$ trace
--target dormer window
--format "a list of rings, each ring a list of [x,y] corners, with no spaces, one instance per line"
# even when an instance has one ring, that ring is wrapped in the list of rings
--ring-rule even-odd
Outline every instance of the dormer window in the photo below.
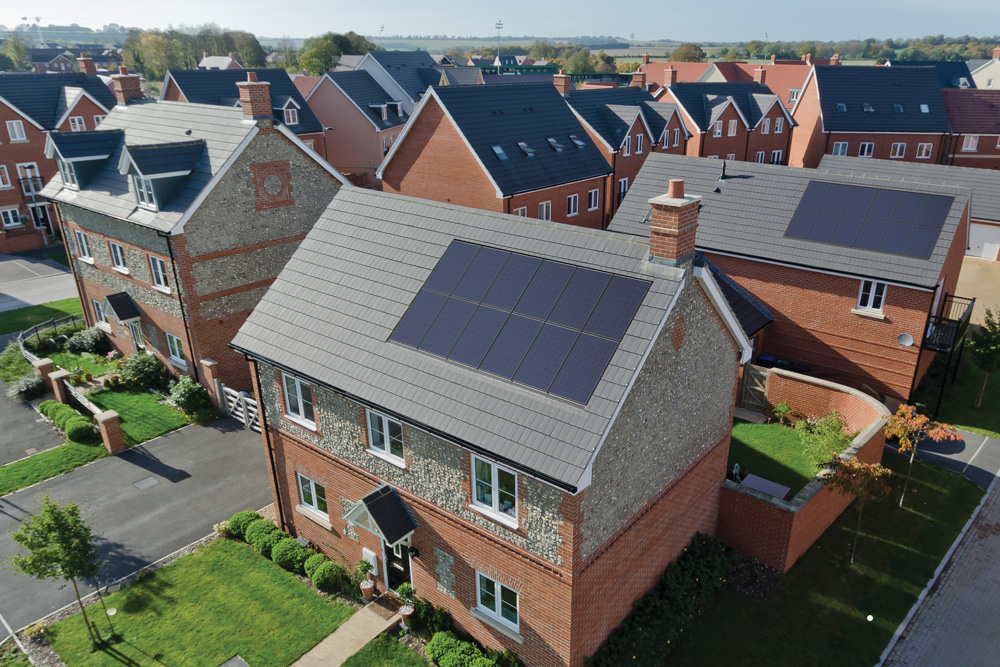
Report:
[[[550,137],[546,140],[554,150],[558,152],[563,152],[563,145],[557,142],[557,141],[554,137]]]
[[[135,189],[138,202],[140,206],[153,210],[157,209],[153,188],[152,181],[139,175],[133,175],[132,178]]]
[[[581,149],[585,147],[585,142],[578,137],[579,136],[575,135],[569,135],[569,137],[573,143],[577,146],[578,149]]]
[[[836,108],[839,113],[846,113],[847,111],[847,107],[846,103],[839,102],[836,104]]]
[[[491,147],[495,154],[499,160],[504,161],[508,160],[508,156],[506,154],[504,150],[501,146],[497,144],[493,144]]]
[[[523,141],[518,142],[518,146],[527,157],[532,158],[535,156],[535,151]]]
[[[904,111],[903,106],[900,104],[893,104],[893,109],[895,113],[903,113]]]
[[[869,113],[874,113],[875,109],[871,103],[867,102],[863,103],[863,108],[864,112]]]
[[[921,113],[927,114],[930,113],[930,109],[928,104],[920,104],[920,109]]]
[[[298,125],[298,110],[294,108],[288,108],[284,110],[284,123],[287,125]]]
[[[57,164],[60,175],[65,186],[74,189],[78,189],[78,182],[76,178],[74,166],[72,164],[60,159],[57,159]]]

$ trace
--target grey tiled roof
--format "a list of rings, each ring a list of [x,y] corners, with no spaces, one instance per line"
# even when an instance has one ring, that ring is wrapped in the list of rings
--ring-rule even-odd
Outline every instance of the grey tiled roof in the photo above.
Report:
[[[371,518],[375,523],[388,544],[393,545],[406,536],[414,531],[417,525],[408,510],[404,501],[394,489],[384,484],[362,498],[361,502],[365,505]]]
[[[670,178],[685,179],[685,194],[702,196],[696,245],[699,250],[724,252],[778,262],[931,288],[936,285],[970,193],[968,189],[841,175],[819,170],[653,153],[648,157],[608,229],[648,237],[649,198],[665,194]],[[954,201],[931,257],[926,260],[913,257],[785,237],[785,232],[810,181],[816,181],[951,196]],[[726,171],[726,180],[720,181],[723,165]]]
[[[477,68],[459,67],[446,67],[443,71],[448,80],[449,85],[478,85],[480,81],[481,70]]]
[[[420,69],[427,69],[440,71],[441,68],[426,51],[373,51],[368,54],[379,64],[414,101],[418,100],[430,84],[425,78],[426,73],[422,73]]]
[[[966,64],[970,72],[974,72],[992,61],[989,59],[971,59],[966,62]]]
[[[392,96],[384,90],[366,70],[332,71],[326,74],[366,115],[380,131],[405,124],[407,117],[397,115],[394,106],[387,108],[386,119],[382,118],[381,110],[368,108],[370,104],[383,104],[401,100],[394,100]]]
[[[679,286],[674,269],[648,263],[648,242],[633,237],[343,186],[238,333],[232,346],[424,428],[570,489],[578,483],[621,402]],[[387,340],[447,247],[456,239],[649,281],[651,286],[587,405],[572,403]]]
[[[718,83],[678,83],[669,87],[669,92],[688,113],[698,129],[705,131],[714,123],[730,101],[735,104],[752,129],[775,102],[781,104],[780,99],[767,86],[754,82],[720,82]]]
[[[821,161],[818,169],[835,173],[856,175],[888,180],[901,180],[917,183],[928,183],[966,188],[971,191],[970,216],[973,220],[1000,222],[1000,171],[987,169],[908,162],[893,160],[881,160],[825,155]]]
[[[149,102],[113,108],[101,124],[102,130],[123,130],[125,140],[79,191],[63,188],[61,178],[57,173],[45,187],[42,194],[50,199],[164,231],[172,229],[205,186],[240,144],[256,126],[253,121],[245,120],[241,109],[207,105],[167,102]],[[204,151],[193,172],[185,178],[169,199],[155,212],[139,208],[131,181],[119,172],[118,165],[124,146],[186,142],[204,140]]]
[[[125,291],[111,294],[106,297],[104,302],[107,306],[112,316],[120,321],[125,321],[138,318],[142,315],[132,297]]]
[[[148,177],[164,174],[194,170],[203,155],[206,141],[199,139],[191,141],[164,143],[149,145],[126,145],[129,157],[134,165],[141,175]]]

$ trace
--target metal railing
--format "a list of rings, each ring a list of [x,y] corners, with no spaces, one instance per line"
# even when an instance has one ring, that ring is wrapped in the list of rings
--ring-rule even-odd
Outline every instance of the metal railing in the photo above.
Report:
[[[63,378],[63,382],[66,388],[73,397],[77,401],[85,408],[95,415],[101,414],[104,410],[86,398],[84,394],[75,387],[67,380]]]
[[[936,352],[951,352],[963,340],[970,321],[975,299],[946,295],[940,314],[932,315],[929,319],[923,347]]]
[[[39,324],[18,333],[17,342],[21,353],[24,358],[31,363],[38,361],[39,357],[27,350],[24,344],[26,340],[33,338],[40,340],[42,335],[47,331],[54,331],[61,327],[69,325],[74,327],[78,321],[84,322],[83,317],[75,315],[70,315],[65,317],[57,319],[51,319],[46,322]]]

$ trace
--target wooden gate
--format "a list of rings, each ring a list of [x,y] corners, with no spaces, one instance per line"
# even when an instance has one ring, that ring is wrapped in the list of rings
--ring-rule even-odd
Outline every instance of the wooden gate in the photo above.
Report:
[[[259,433],[261,431],[259,423],[259,412],[257,402],[245,394],[223,386],[223,392],[225,400],[225,408],[228,415],[242,422],[244,426],[253,430]]]
[[[764,412],[767,405],[767,385],[770,372],[768,368],[751,364],[744,365],[741,407],[757,412]]]

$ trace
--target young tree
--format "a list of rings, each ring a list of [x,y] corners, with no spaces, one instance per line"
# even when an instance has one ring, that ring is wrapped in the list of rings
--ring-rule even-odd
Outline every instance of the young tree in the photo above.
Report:
[[[1000,310],[995,314],[990,308],[986,308],[984,324],[972,332],[970,349],[975,363],[985,374],[983,385],[974,402],[974,408],[979,409],[981,405],[986,389],[988,380],[991,373],[1000,371]]]
[[[40,579],[61,578],[72,583],[78,604],[92,642],[98,643],[83,606],[77,583],[78,579],[90,579],[97,575],[100,565],[91,530],[82,519],[79,507],[75,502],[60,506],[45,495],[41,499],[41,507],[11,535],[15,542],[28,552],[13,556],[13,565],[20,573]]]
[[[836,457],[826,465],[833,471],[824,481],[828,486],[842,495],[854,495],[858,502],[858,519],[849,562],[854,562],[863,509],[868,502],[884,499],[890,492],[888,480],[892,473],[889,469],[877,463],[865,463],[855,457],[845,460]]]
[[[928,438],[936,442],[947,440],[963,440],[962,436],[956,432],[954,428],[946,424],[931,421],[927,416],[918,414],[914,406],[900,405],[896,412],[889,420],[885,428],[885,435],[899,439],[899,453],[910,453],[909,465],[906,478],[900,494],[899,507],[903,506],[905,494],[912,471],[912,466],[919,443]]]
[[[697,44],[691,43],[683,43],[670,53],[669,61],[674,62],[704,62],[706,57],[705,53]]]

